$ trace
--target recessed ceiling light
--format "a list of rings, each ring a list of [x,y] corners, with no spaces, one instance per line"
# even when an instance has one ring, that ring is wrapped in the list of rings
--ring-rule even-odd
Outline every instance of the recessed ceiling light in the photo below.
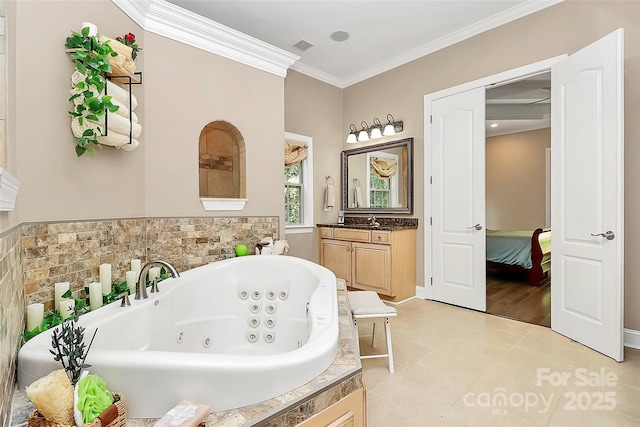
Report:
[[[496,123],[494,123],[489,126],[492,128],[494,128],[500,126]]]
[[[330,36],[331,39],[337,42],[341,42],[345,41],[350,37],[349,33],[348,33],[344,31],[337,31],[333,33]]]

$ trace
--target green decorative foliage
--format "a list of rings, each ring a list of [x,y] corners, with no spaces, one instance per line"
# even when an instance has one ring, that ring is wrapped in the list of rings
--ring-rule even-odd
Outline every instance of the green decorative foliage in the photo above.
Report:
[[[22,333],[25,342],[42,332],[62,324],[66,321],[61,316],[58,310],[52,310],[45,313],[42,323],[37,327],[30,331],[26,330]],[[126,281],[119,283],[112,283],[112,287],[111,292],[103,296],[103,305],[111,303],[120,299],[125,292],[130,293],[128,285]],[[91,311],[90,310],[83,299],[75,298],[75,311],[76,315],[75,320],[80,316]],[[160,271],[160,276],[158,282],[172,277],[163,266]],[[64,298],[71,298],[72,295],[71,290],[67,290],[62,296]],[[151,283],[147,278],[146,283],[147,288]]]
[[[82,96],[82,102],[76,105],[69,113],[73,119],[77,119],[80,125],[84,125],[86,120],[96,122],[109,111],[114,112],[119,109],[111,101],[111,96],[102,96],[106,83],[105,73],[111,72],[109,58],[119,55],[107,43],[100,43],[96,36],[88,36],[89,28],[85,26],[80,33],[72,31],[71,36],[67,37],[65,47],[72,50],[70,54],[76,69],[86,75],[86,80],[76,83],[75,88],[82,91],[71,96],[68,101],[72,102]],[[78,157],[86,153],[93,154],[95,147],[101,147],[97,138],[103,134],[97,123],[84,131],[82,136],[76,139],[76,145],[75,150]]]

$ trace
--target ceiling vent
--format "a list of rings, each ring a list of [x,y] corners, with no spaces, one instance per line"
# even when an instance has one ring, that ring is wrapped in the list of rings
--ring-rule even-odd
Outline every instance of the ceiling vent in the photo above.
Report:
[[[294,46],[302,51],[305,51],[311,47],[314,46],[313,44],[304,40],[301,40],[294,45]]]

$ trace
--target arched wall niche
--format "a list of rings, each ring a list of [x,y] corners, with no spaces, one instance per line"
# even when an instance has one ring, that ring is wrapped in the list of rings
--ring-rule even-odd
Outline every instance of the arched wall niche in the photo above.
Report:
[[[246,150],[243,136],[235,126],[228,122],[219,120],[211,122],[202,129],[199,139],[199,195],[206,210],[242,210],[246,201]],[[233,201],[242,202],[241,206]]]

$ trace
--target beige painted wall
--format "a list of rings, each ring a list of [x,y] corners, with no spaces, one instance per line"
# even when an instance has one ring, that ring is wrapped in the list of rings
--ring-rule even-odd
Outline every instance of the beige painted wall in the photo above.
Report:
[[[12,81],[16,91],[14,127],[15,152],[20,189],[18,198],[21,222],[135,217],[180,216],[234,216],[240,212],[205,212],[198,197],[198,138],[203,127],[213,120],[225,120],[235,125],[244,137],[247,151],[247,168],[252,176],[259,174],[260,179],[250,179],[247,186],[248,202],[241,216],[278,216],[283,223],[281,175],[263,171],[281,170],[283,161],[282,138],[284,131],[284,78],[273,75],[142,30],[109,0],[87,2],[67,1],[30,1],[16,3],[15,45]],[[140,102],[136,111],[143,129],[139,148],[132,152],[125,152],[107,147],[93,156],[76,157],[67,113],[71,74],[75,68],[64,51],[64,41],[71,29],[79,30],[82,21],[95,22],[100,33],[110,36],[134,32],[143,50],[136,61],[138,69],[143,71],[143,84],[132,89]]]
[[[342,117],[342,90],[289,69],[285,82],[285,127],[286,131],[311,137],[313,138],[314,202],[314,223],[335,223],[341,204],[340,157],[339,153],[342,149],[342,142],[347,136],[343,134]],[[289,254],[318,262],[318,249],[317,230],[311,233],[297,234],[285,234],[290,245]],[[323,205],[326,175],[333,177],[336,194],[336,206],[329,212],[323,211]]]
[[[20,221],[40,221],[74,219],[132,217],[145,215],[144,161],[145,147],[147,142],[148,126],[145,120],[145,101],[135,110],[144,128],[139,149],[129,153],[107,147],[94,155],[77,158],[74,151],[75,141],[70,130],[69,103],[70,77],[75,68],[64,50],[64,42],[71,29],[79,31],[82,21],[94,22],[102,34],[113,36],[130,32],[135,33],[144,50],[145,45],[143,32],[110,1],[77,2],[73,1],[29,1],[16,3],[15,38],[15,61],[9,65],[14,71],[13,81],[16,93],[14,108],[13,132],[17,162],[17,176],[20,181],[18,200]],[[134,94],[141,100],[145,97],[143,85],[134,87]],[[145,70],[143,53],[136,62],[139,69]]]
[[[278,216],[283,223],[282,190],[284,116],[284,79],[148,32],[145,36],[145,120],[146,124],[145,177],[146,216],[181,216],[206,215],[199,201],[198,155],[199,136],[203,127],[212,121],[223,120],[233,124],[241,133],[245,141],[248,178],[247,187],[247,204],[241,214],[247,216]],[[226,212],[224,216],[240,214],[239,212]],[[224,215],[218,212],[214,216]]]
[[[542,129],[487,138],[486,145],[486,228],[491,229],[518,230],[533,230],[539,227],[545,228],[545,221],[546,149],[550,147],[550,128]]]
[[[0,68],[0,78],[5,80],[6,97],[2,102],[5,104],[3,108],[6,113],[6,119],[4,124],[6,125],[5,144],[0,149],[3,150],[3,160],[1,166],[14,176],[17,176],[16,155],[16,147],[12,124],[15,116],[15,112],[12,106],[15,105],[15,85],[11,84],[15,76],[15,70],[8,65],[15,61],[15,24],[14,26],[16,12],[15,3],[3,0],[4,19],[4,33],[3,42],[6,41],[6,45],[3,46],[3,57],[6,62],[5,66]],[[14,211],[6,211],[0,212],[0,234],[10,229],[14,226],[19,223],[18,216],[19,204],[16,204]]]
[[[418,271],[418,284],[424,284],[424,172],[424,95],[487,76],[562,54],[571,54],[620,27],[625,29],[625,233],[625,327],[640,330],[640,320],[640,264],[634,261],[640,257],[640,242],[635,237],[640,235],[640,224],[635,220],[640,214],[640,168],[636,165],[640,160],[640,120],[640,50],[640,1],[567,1],[481,34],[345,89],[344,94],[344,131],[346,135],[349,123],[357,123],[391,112],[397,120],[404,120],[405,129],[401,137],[413,136],[415,140],[415,189],[416,215],[420,220],[417,247]]]

